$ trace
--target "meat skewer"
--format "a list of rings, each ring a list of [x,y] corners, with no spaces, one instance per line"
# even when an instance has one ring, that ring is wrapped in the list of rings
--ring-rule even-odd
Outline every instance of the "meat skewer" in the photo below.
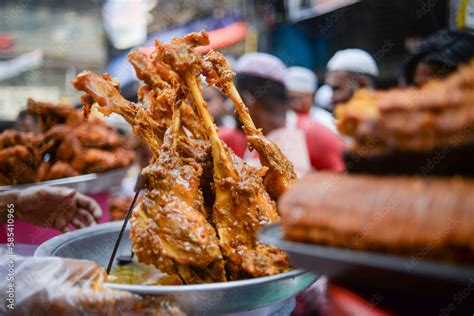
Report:
[[[268,170],[264,177],[264,182],[267,189],[273,199],[276,200],[285,192],[290,188],[293,182],[297,178],[293,165],[282,152],[278,145],[265,137],[260,129],[257,129],[253,122],[248,110],[240,96],[232,80],[235,74],[230,68],[222,54],[211,50],[204,58],[202,63],[202,67],[209,85],[214,85],[222,90],[222,92],[230,98],[234,104],[240,119],[243,124],[243,129],[252,148],[256,149],[259,155],[262,165],[268,168]]]

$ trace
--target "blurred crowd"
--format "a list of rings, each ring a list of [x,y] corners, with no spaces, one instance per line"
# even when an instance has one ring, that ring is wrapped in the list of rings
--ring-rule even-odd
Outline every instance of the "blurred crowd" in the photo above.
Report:
[[[333,111],[337,105],[348,102],[357,89],[377,89],[377,79],[379,75],[379,68],[375,59],[366,51],[356,48],[348,48],[335,53],[327,64],[324,78],[318,78],[312,70],[300,66],[286,67],[283,61],[272,55],[260,52],[243,54],[232,66],[236,74],[235,83],[257,127],[261,128],[266,136],[276,142],[288,158],[292,161],[299,176],[303,175],[314,169],[321,170],[343,171],[344,167],[341,154],[345,145],[337,130]],[[399,67],[398,81],[400,87],[413,86],[421,86],[432,79],[443,78],[474,57],[474,35],[466,31],[441,30],[422,40],[412,54]],[[210,110],[220,128],[220,136],[237,154],[252,164],[258,164],[257,153],[248,149],[245,136],[225,97],[216,88],[203,86],[204,94]]]
[[[357,48],[349,48],[336,52],[327,63],[324,78],[318,78],[313,70],[298,66],[287,67],[283,61],[271,54],[259,52],[246,53],[232,63],[231,67],[236,73],[234,80],[237,88],[250,113],[255,125],[262,130],[265,135],[279,145],[283,152],[292,162],[299,177],[313,170],[327,170],[340,172],[345,170],[342,154],[346,145],[336,128],[336,119],[333,114],[336,106],[348,102],[358,89],[377,89],[377,82],[380,71],[376,61],[368,52]],[[400,87],[414,86],[418,87],[433,79],[443,78],[474,57],[474,35],[466,31],[441,30],[420,41],[414,52],[399,66],[398,81]],[[216,88],[207,86],[203,79],[203,96],[219,130],[219,137],[249,164],[260,165],[258,154],[250,148],[237,116],[233,113],[231,101]],[[117,199],[109,201],[114,214],[113,219],[120,219],[124,217],[133,194],[134,177],[128,177],[123,183]],[[15,128],[21,131],[37,133],[38,127],[34,117],[23,110],[16,121]],[[137,165],[142,168],[147,165],[151,156],[145,145],[137,140],[135,148],[137,155]],[[132,133],[126,123],[121,124],[113,119],[107,118],[109,123],[128,134]]]
[[[376,60],[367,52],[356,47],[337,51],[327,63],[324,78],[318,78],[313,70],[298,66],[287,67],[284,62],[277,57],[267,53],[257,52],[247,53],[239,57],[231,66],[236,73],[234,80],[239,93],[249,110],[254,123],[270,139],[277,143],[285,154],[292,162],[299,177],[315,170],[328,170],[342,173],[345,169],[342,153],[346,145],[344,140],[337,131],[334,110],[338,105],[348,102],[358,89],[377,89],[377,81],[380,71]],[[102,210],[94,200],[78,192],[65,188],[46,187],[10,191],[0,194],[0,203],[3,207],[2,219],[6,219],[6,205],[14,201],[17,206],[18,219],[35,225],[51,227],[62,231],[93,225],[102,215]],[[399,66],[398,81],[400,87],[414,86],[419,87],[434,79],[445,77],[474,57],[474,35],[466,31],[442,30],[422,40],[413,53]],[[249,164],[259,166],[258,154],[250,148],[237,116],[233,112],[233,107],[227,97],[214,87],[208,87],[203,79],[203,96],[219,130],[219,137]],[[115,219],[123,219],[130,204],[130,199],[123,196],[133,195],[133,180],[124,180],[120,200],[109,201]],[[38,127],[34,117],[25,111],[20,113],[15,125],[17,130],[38,133]],[[150,155],[143,144],[137,144],[136,150],[140,167],[147,165]],[[313,303],[301,301],[297,309],[308,310],[314,307]],[[43,209],[49,209],[54,219],[46,222],[42,213]],[[315,296],[307,296],[311,301]]]

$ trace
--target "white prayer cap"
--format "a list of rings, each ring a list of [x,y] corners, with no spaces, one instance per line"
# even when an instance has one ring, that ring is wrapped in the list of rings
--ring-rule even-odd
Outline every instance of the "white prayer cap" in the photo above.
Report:
[[[327,70],[330,71],[340,70],[353,72],[370,75],[377,77],[379,73],[378,67],[376,62],[370,54],[363,50],[359,49],[347,49],[336,52],[335,54],[329,61],[327,65]]]
[[[330,86],[326,85],[323,85],[317,90],[314,101],[316,106],[325,109],[329,110],[331,109],[332,97],[333,92]]]
[[[285,85],[287,90],[291,91],[307,93],[315,93],[317,86],[317,78],[313,71],[303,67],[295,66],[287,69],[285,76]]]
[[[243,55],[235,62],[234,69],[237,74],[244,74],[253,76],[258,77],[263,79],[272,80],[279,83],[284,84],[284,76],[286,69],[285,64],[277,57],[266,53],[256,52],[251,52]]]

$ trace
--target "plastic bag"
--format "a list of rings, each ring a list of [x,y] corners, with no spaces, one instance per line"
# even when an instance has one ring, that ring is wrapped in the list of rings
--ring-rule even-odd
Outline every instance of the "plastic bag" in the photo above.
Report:
[[[79,315],[184,315],[173,302],[164,297],[142,297],[128,292],[105,288],[103,284],[106,280],[107,275],[104,269],[96,263],[91,261],[60,258],[56,257],[22,257],[16,256],[14,264],[4,256],[0,263],[0,270],[2,277],[0,281],[0,315],[66,315],[70,316]],[[12,284],[12,265],[14,273],[14,281]]]

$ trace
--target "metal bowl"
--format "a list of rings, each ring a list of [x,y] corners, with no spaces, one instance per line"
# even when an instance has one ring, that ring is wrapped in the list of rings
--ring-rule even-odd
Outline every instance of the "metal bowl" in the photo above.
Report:
[[[107,191],[112,187],[120,185],[129,168],[125,167],[101,173],[96,173],[88,174],[72,177],[58,179],[40,182],[18,185],[0,186],[0,192],[15,189],[24,189],[29,187],[46,185],[49,186],[65,186],[76,190],[85,194],[95,194]]]
[[[300,270],[292,270],[292,271],[276,275],[245,280],[208,284],[173,286],[147,286],[107,283],[106,287],[130,291],[134,293],[150,295],[168,295],[173,296],[181,307],[187,312],[194,315],[198,314],[207,315],[238,313],[253,311],[244,315],[262,315],[277,314],[282,315],[290,313],[294,305],[293,297],[316,281],[316,275]],[[71,258],[92,260],[102,265],[106,266],[123,221],[110,223],[102,224],[68,233],[56,237],[43,243],[35,252],[35,256],[55,256]],[[130,255],[131,243],[128,234],[129,226],[116,255]]]

